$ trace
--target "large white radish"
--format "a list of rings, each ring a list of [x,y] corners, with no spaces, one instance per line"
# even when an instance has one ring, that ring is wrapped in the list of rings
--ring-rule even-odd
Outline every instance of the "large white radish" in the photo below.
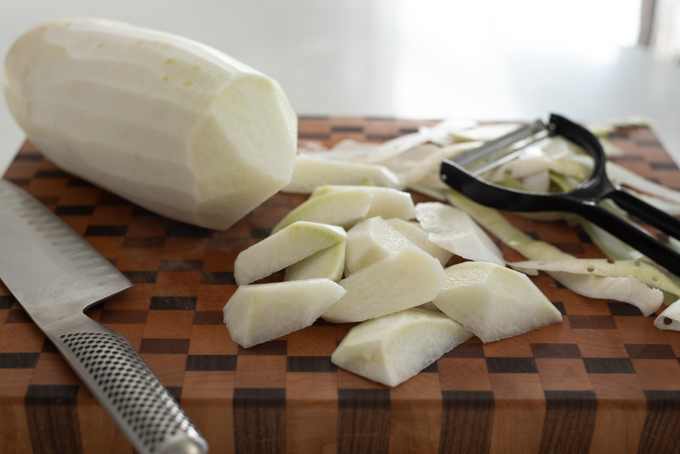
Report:
[[[227,229],[290,181],[296,153],[297,119],[279,85],[272,79],[212,48],[181,37],[107,20],[91,19],[70,19],[49,22],[30,30],[14,43],[5,60],[3,87],[10,110],[31,141],[51,160],[62,168],[150,210],[173,219],[215,229]]]

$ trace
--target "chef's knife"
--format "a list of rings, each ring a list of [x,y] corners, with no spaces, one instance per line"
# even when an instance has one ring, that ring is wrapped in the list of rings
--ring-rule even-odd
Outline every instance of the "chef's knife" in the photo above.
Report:
[[[206,453],[208,446],[178,405],[125,338],[116,332],[94,321],[83,313],[85,309],[106,298],[132,286],[131,282],[92,246],[47,208],[27,193],[6,180],[0,178],[0,278],[38,326],[52,341],[85,384],[111,416],[139,453],[159,454]]]

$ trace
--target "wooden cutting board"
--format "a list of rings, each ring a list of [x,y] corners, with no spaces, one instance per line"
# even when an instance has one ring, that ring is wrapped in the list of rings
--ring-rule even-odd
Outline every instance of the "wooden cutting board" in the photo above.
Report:
[[[487,345],[474,338],[452,351],[415,377],[392,390],[335,367],[328,358],[351,325],[333,325],[319,321],[314,326],[247,350],[232,342],[222,321],[222,308],[234,291],[233,264],[238,252],[267,236],[272,227],[307,196],[278,194],[226,232],[217,232],[182,224],[152,214],[58,169],[26,142],[4,176],[33,194],[81,234],[131,279],[134,287],[88,310],[88,315],[127,337],[207,439],[213,453],[483,453],[678,452],[680,440],[680,333],[659,330],[632,305],[577,296],[544,274],[532,279],[563,314],[563,323]],[[0,453],[133,453],[129,443],[4,286],[0,285]],[[380,142],[433,122],[381,119],[321,117],[300,119],[300,139],[333,143],[344,138]],[[640,174],[680,190],[680,172],[649,130],[637,128],[618,131],[609,138],[625,153],[614,160]],[[537,223],[508,214],[510,221],[522,230],[579,257],[604,257],[586,235],[561,223]],[[521,256],[503,246],[507,260],[520,260]]]

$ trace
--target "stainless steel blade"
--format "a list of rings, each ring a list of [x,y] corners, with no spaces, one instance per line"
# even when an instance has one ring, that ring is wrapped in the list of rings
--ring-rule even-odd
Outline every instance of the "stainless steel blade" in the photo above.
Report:
[[[112,295],[133,286],[131,282],[91,245],[41,203],[27,193],[6,180],[0,178],[0,278],[37,323],[43,326],[78,312]]]

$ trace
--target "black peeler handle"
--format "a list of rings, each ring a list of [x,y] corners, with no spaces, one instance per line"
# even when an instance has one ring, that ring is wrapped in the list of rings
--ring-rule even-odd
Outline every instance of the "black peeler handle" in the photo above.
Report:
[[[680,239],[680,221],[666,213],[647,203],[635,196],[625,191],[618,190],[608,195],[618,206],[637,218],[675,238]]]
[[[581,215],[590,221],[607,231],[676,275],[680,276],[680,254],[642,230],[595,203],[580,202],[578,208],[574,207],[572,211]],[[611,197],[619,206],[635,216],[640,214],[643,220],[674,237],[680,233],[680,221],[634,197],[620,190],[616,190]]]

